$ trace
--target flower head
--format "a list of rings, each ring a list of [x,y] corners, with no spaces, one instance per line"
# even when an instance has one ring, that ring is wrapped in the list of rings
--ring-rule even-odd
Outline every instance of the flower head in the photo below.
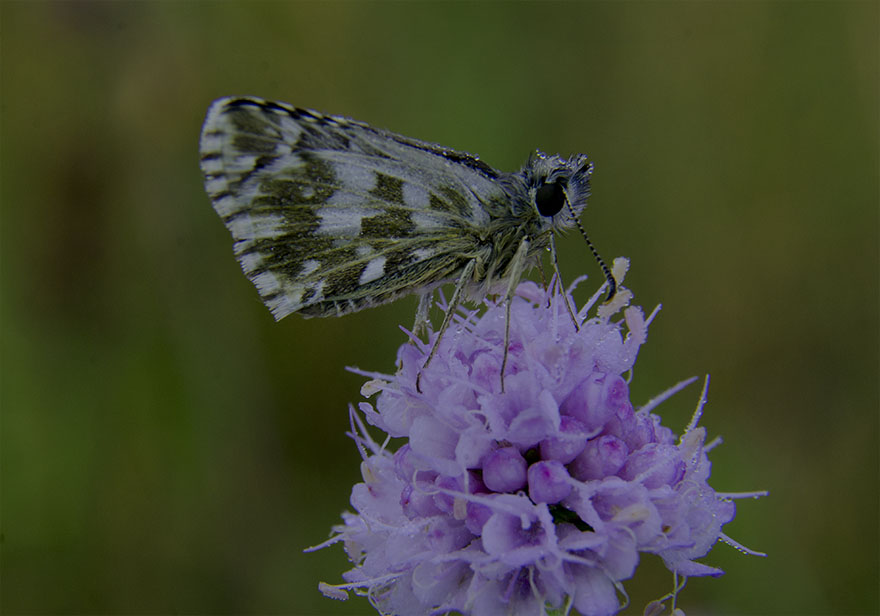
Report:
[[[631,403],[626,378],[646,337],[648,323],[639,307],[626,307],[633,294],[623,288],[612,303],[601,306],[596,317],[583,319],[599,292],[572,322],[568,296],[525,282],[520,285],[510,307],[510,346],[503,387],[498,377],[503,363],[506,313],[504,303],[488,302],[485,312],[462,315],[443,337],[428,368],[423,368],[430,345],[406,344],[398,350],[398,373],[368,382],[364,393],[381,392],[374,404],[360,403],[360,411],[373,426],[408,441],[393,453],[370,439],[358,414],[352,412],[353,434],[363,454],[363,481],[354,487],[350,501],[357,513],[346,513],[329,543],[342,541],[354,567],[344,574],[345,585],[321,585],[325,593],[340,599],[349,588],[366,595],[382,614],[545,614],[548,609],[590,615],[615,614],[626,602],[622,581],[632,577],[642,552],[657,553],[670,569],[685,576],[720,575],[720,570],[694,561],[708,553],[736,512],[730,495],[719,495],[706,483],[710,472],[704,428],[696,426],[704,397],[691,424],[679,439],[651,410],[690,380],[636,411]],[[626,263],[618,260],[618,280],[622,280]]]

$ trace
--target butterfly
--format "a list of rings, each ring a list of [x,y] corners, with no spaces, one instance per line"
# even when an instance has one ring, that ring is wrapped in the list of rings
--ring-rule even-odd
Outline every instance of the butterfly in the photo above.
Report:
[[[358,121],[252,97],[226,97],[216,101],[209,107],[200,138],[200,162],[206,189],[213,206],[234,238],[234,254],[276,320],[295,312],[305,317],[342,315],[418,293],[420,297],[415,330],[425,324],[433,290],[447,282],[455,285],[440,329],[423,368],[427,366],[460,301],[478,301],[488,294],[505,294],[508,307],[504,363],[509,335],[509,305],[518,281],[549,246],[554,270],[558,274],[555,234],[576,226],[582,233],[609,283],[609,300],[617,289],[613,278],[578,221],[590,194],[591,161],[581,153],[566,158],[535,151],[518,172],[500,172],[473,155],[371,126]]]

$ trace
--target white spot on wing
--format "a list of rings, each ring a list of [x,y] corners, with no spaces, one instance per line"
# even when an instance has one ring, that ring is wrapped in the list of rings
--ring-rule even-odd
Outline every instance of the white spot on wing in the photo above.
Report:
[[[241,174],[252,171],[255,167],[258,156],[251,154],[237,154],[237,155],[227,157],[225,161],[224,166],[227,175],[236,174]]]
[[[427,208],[430,201],[429,193],[425,188],[418,184],[411,182],[404,182],[402,187],[404,202],[408,207],[419,208]]]
[[[303,131],[300,125],[291,117],[286,114],[278,112],[277,114],[281,119],[281,131],[283,135],[283,141],[288,144],[295,143],[298,141]]]
[[[281,283],[277,276],[272,271],[266,271],[258,274],[252,278],[252,282],[254,283],[261,295],[270,295],[281,290]]]
[[[380,256],[368,262],[359,279],[359,284],[363,285],[379,278],[384,274],[384,267],[386,260],[386,256]]]
[[[298,286],[292,292],[279,295],[265,302],[277,321],[293,312],[300,309],[302,305],[300,300],[304,290],[302,286]]]
[[[218,173],[222,173],[223,169],[221,157],[217,157],[201,161],[201,168],[204,175],[215,175]]]
[[[240,255],[239,260],[243,270],[247,273],[253,272],[263,264],[263,254],[256,252],[248,252]]]
[[[215,210],[224,219],[247,208],[249,203],[257,196],[257,187],[253,185],[248,184],[241,187],[237,193],[231,194],[226,194],[219,199],[214,199],[213,203]],[[229,187],[227,180],[224,178],[211,180],[205,185],[212,196],[226,191]]]
[[[362,164],[352,164],[348,159],[354,159],[350,154],[346,160],[332,154],[326,157],[332,161],[332,166],[337,179],[341,185],[352,188],[360,188],[365,192],[371,189],[376,183],[376,174],[372,167]]]
[[[228,221],[227,226],[235,239],[256,239],[273,238],[281,234],[281,228],[284,223],[283,217],[279,215],[266,214],[258,215],[253,215],[246,212],[235,217]]]
[[[310,305],[324,299],[324,294],[323,290],[326,282],[322,280],[313,285],[314,291],[315,291],[308,303]]]
[[[443,223],[443,221],[438,219],[438,216],[428,211],[417,211],[412,213],[412,219],[416,226],[417,230],[421,231],[439,229],[446,229],[447,225]]]
[[[297,275],[301,277],[307,276],[315,272],[321,265],[319,261],[314,259],[309,259],[302,264],[302,269]]]
[[[361,220],[367,213],[362,209],[331,207],[323,207],[316,210],[321,222],[316,232],[319,234],[332,236],[355,237],[360,234],[361,226]]]

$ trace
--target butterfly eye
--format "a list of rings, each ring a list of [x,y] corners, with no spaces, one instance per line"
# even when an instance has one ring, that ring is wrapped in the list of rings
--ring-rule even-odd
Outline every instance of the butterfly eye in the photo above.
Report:
[[[564,187],[565,180],[560,179],[550,183],[544,183],[538,187],[535,196],[535,204],[540,214],[545,217],[551,217],[559,212],[563,207],[565,202]]]

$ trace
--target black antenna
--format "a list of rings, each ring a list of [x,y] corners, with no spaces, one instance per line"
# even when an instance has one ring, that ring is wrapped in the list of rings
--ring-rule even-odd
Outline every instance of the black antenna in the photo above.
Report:
[[[565,201],[567,206],[573,218],[576,225],[605,276],[609,286],[609,292],[605,302],[609,301],[615,296],[617,289],[617,284],[611,272],[604,262],[585,231],[578,218],[575,214],[566,194]]]

